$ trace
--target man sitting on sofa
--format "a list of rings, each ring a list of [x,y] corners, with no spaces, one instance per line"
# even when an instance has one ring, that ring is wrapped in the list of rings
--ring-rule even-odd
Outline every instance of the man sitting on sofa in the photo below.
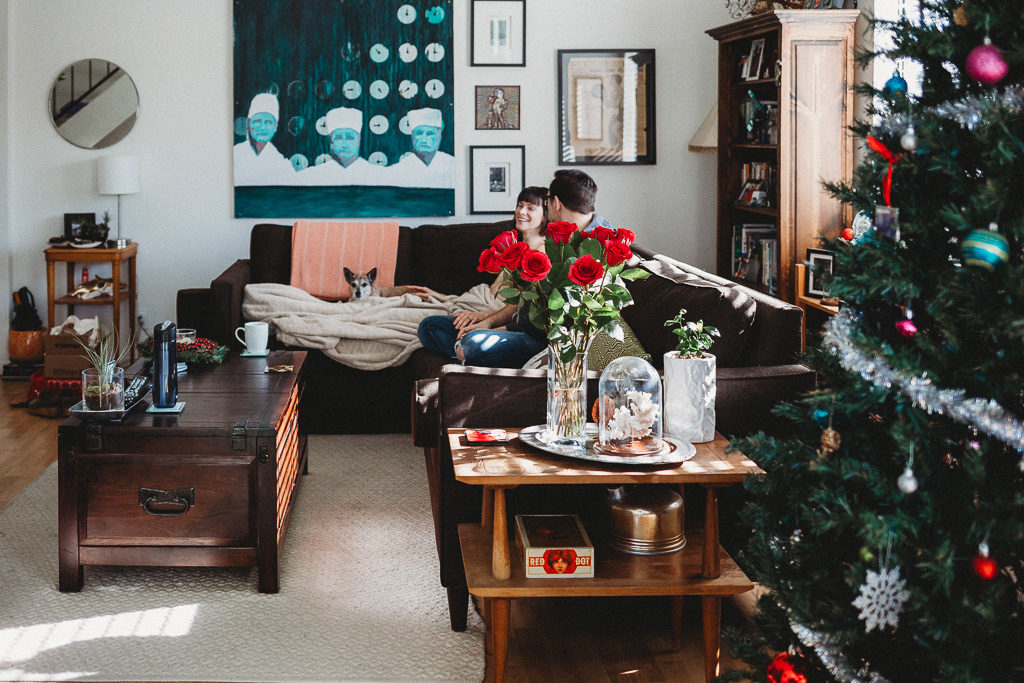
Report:
[[[598,226],[612,228],[608,220],[595,212],[595,202],[597,191],[597,184],[587,173],[574,169],[557,170],[550,184],[547,203],[548,220],[552,222],[564,221],[576,224],[585,233]]]

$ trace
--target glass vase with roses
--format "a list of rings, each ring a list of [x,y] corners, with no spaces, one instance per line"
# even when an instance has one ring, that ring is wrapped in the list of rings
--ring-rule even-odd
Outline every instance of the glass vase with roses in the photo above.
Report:
[[[503,274],[503,286],[499,293],[504,300],[519,307],[518,315],[526,314],[531,324],[546,333],[548,348],[548,391],[545,441],[564,446],[582,446],[585,440],[587,352],[596,334],[603,331],[617,339],[622,340],[622,330],[618,323],[620,310],[634,302],[623,281],[646,278],[648,274],[645,270],[627,267],[635,235],[631,230],[597,227],[585,234],[573,222],[548,223],[544,251],[531,250],[525,242],[519,242],[517,231],[508,231],[496,237],[480,256],[478,271]]]

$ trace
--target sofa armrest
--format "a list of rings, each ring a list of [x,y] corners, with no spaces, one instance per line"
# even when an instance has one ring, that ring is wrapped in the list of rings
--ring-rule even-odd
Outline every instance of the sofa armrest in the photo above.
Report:
[[[214,327],[211,331],[212,339],[235,348],[241,347],[234,334],[235,329],[244,322],[242,316],[242,303],[245,286],[251,282],[250,262],[247,258],[237,261],[211,282],[211,305]]]
[[[415,381],[414,387],[411,398],[412,402],[411,413],[412,424],[411,428],[414,445],[423,448],[436,448],[439,443],[438,404],[438,389],[439,383],[437,377]]]
[[[178,290],[176,300],[176,323],[179,328],[191,328],[196,330],[199,337],[211,338],[215,332],[216,322],[212,313],[212,291],[208,288],[189,288]]]
[[[725,368],[717,368],[716,427],[719,432],[730,438],[746,435],[761,430],[771,434],[784,433],[788,427],[781,419],[771,413],[771,409],[779,402],[791,400],[815,387],[816,377],[814,371],[802,364]]]

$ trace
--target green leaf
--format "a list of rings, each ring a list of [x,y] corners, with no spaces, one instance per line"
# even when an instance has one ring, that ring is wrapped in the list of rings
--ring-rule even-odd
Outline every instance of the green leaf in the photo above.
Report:
[[[531,301],[536,301],[539,299],[539,295],[533,291],[523,291],[522,296],[523,300],[533,302]]]
[[[502,289],[497,294],[502,298],[506,300],[510,300],[519,295],[521,291],[517,288],[511,287],[507,287]]]
[[[596,259],[600,260],[603,255],[603,248],[600,242],[593,238],[585,238],[581,244],[580,255],[588,254]]]
[[[552,291],[548,298],[548,302],[547,303],[549,310],[560,310],[565,306],[566,302],[560,291],[556,289]]]
[[[584,297],[583,302],[585,307],[591,310],[598,310],[602,308],[603,304],[592,296],[588,294]]]
[[[572,360],[577,354],[577,349],[572,345],[567,345],[562,349],[560,351],[559,356],[562,362],[566,363]]]
[[[647,270],[640,268],[632,268],[622,272],[619,276],[627,280],[637,280],[644,279],[650,276],[650,274]]]

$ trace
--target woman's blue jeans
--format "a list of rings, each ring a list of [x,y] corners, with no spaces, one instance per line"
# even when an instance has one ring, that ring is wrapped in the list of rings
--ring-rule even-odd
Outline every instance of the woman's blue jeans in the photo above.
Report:
[[[465,335],[460,341],[466,365],[490,367],[519,368],[546,346],[545,342],[523,332],[512,332],[505,330],[476,330]],[[422,320],[418,328],[418,336],[426,350],[437,355],[460,362],[455,349],[457,334],[452,316],[431,316]]]

